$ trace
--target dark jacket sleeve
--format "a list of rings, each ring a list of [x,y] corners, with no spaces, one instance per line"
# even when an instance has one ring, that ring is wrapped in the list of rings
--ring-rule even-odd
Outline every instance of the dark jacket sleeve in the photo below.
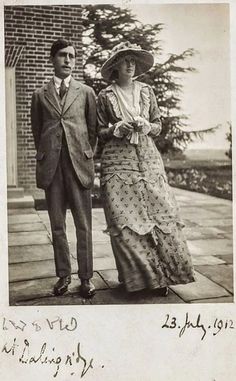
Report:
[[[149,111],[150,117],[151,130],[149,133],[150,136],[154,137],[158,136],[161,132],[162,126],[161,122],[160,113],[157,103],[155,95],[152,88],[150,87],[149,86],[150,102],[150,113]]]
[[[40,105],[39,97],[39,93],[38,92],[34,92],[32,97],[31,104],[31,127],[35,145],[37,151],[38,149],[40,140],[42,125],[42,111]]]
[[[97,109],[98,133],[98,136],[99,142],[104,143],[110,139],[113,135],[114,129],[115,129],[115,125],[109,127],[108,110],[106,103],[107,100],[106,95],[103,91],[101,91],[98,96]]]

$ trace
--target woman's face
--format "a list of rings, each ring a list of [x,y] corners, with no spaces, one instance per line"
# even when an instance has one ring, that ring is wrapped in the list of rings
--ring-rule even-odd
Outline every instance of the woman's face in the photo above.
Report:
[[[123,60],[119,63],[117,67],[119,79],[123,79],[127,78],[128,79],[133,77],[135,73],[135,61],[133,57],[128,55],[126,56],[125,56]]]

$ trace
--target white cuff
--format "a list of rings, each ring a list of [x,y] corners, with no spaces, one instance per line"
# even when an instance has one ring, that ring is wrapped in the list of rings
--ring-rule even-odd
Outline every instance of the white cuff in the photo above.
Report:
[[[120,132],[120,126],[124,123],[121,121],[117,123],[116,122],[116,126],[113,132],[113,135],[118,138],[122,138],[124,136],[123,133]]]
[[[148,122],[144,124],[142,131],[143,134],[146,135],[151,131],[151,126],[149,122]]]

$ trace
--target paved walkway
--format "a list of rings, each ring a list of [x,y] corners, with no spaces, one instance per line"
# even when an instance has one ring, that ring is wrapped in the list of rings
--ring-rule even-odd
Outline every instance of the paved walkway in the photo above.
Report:
[[[174,189],[180,208],[182,217],[186,224],[185,233],[190,251],[193,257],[197,278],[197,282],[187,285],[172,286],[169,295],[165,298],[156,296],[154,292],[143,291],[134,295],[128,294],[118,287],[117,272],[108,236],[102,232],[106,228],[103,209],[93,209],[94,276],[93,280],[98,292],[91,300],[84,300],[78,294],[79,281],[76,274],[77,270],[77,265],[75,257],[75,232],[70,212],[68,212],[67,225],[68,234],[71,250],[71,258],[73,274],[69,291],[61,297],[54,297],[51,291],[56,280],[55,273],[49,221],[47,211],[36,211],[32,209],[8,209],[9,249],[10,305],[43,305],[98,304],[177,303],[233,303],[233,285],[232,202],[225,200],[201,194],[178,189]]]

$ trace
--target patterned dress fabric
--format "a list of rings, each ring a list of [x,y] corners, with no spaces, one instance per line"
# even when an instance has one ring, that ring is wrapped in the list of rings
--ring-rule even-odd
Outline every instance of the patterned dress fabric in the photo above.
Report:
[[[161,130],[160,116],[155,97],[151,87],[138,81],[140,92],[140,116],[146,119],[150,124],[151,130],[147,135],[139,133],[138,144],[132,144],[126,137],[118,138],[113,135],[115,125],[122,120],[122,115],[117,98],[117,94],[113,89],[112,85],[100,92],[98,99],[98,129],[99,142],[102,147],[101,164],[101,191],[107,226],[119,276],[119,281],[123,283],[128,291],[136,291],[146,288],[153,289],[170,285],[191,283],[195,280],[191,258],[182,231],[183,224],[180,219],[177,205],[171,189],[168,185],[162,159],[155,145],[153,138],[158,136]]]

